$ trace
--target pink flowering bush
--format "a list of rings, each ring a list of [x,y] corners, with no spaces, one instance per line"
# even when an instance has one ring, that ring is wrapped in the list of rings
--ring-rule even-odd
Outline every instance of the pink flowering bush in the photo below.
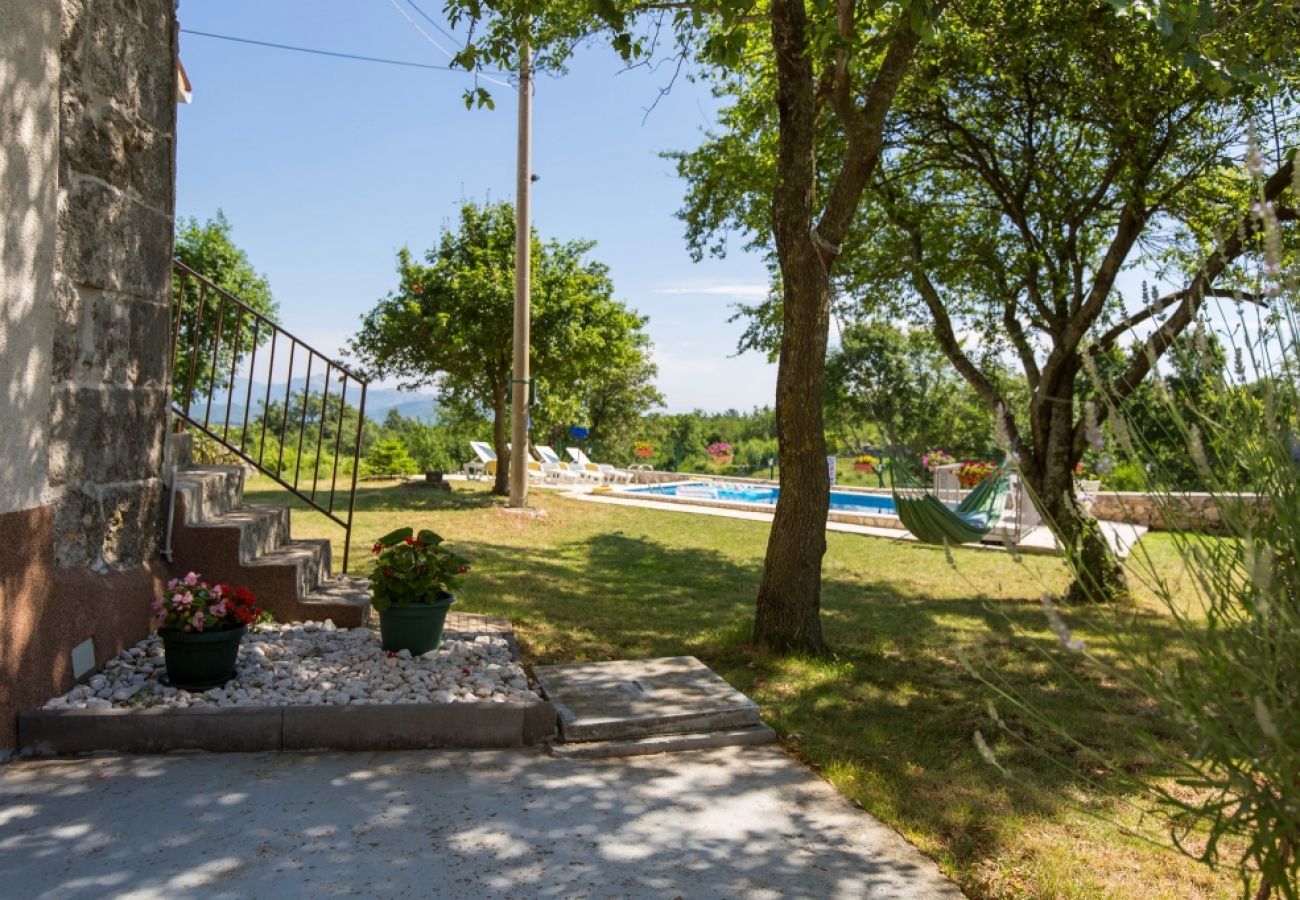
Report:
[[[254,595],[245,588],[221,584],[209,585],[201,580],[197,573],[189,572],[185,577],[169,580],[163,595],[152,602],[155,629],[197,632],[232,629],[259,621],[265,614],[255,603]]]
[[[941,466],[949,465],[955,462],[955,458],[940,449],[932,449],[923,454],[921,458],[922,467],[927,471],[932,473]]]

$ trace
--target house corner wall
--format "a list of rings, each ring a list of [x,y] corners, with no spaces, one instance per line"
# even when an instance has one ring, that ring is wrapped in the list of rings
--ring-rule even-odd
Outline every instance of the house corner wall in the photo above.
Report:
[[[98,665],[148,632],[148,605],[167,573],[158,555],[165,499],[162,472],[170,343],[170,295],[174,205],[176,24],[173,0],[27,0],[0,6],[0,193],[6,208],[0,235],[0,577],[0,755],[14,747],[16,714],[72,686],[71,648],[91,638]]]

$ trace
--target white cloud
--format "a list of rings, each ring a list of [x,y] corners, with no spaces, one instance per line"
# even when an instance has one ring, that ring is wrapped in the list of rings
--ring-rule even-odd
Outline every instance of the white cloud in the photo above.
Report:
[[[676,295],[702,295],[723,296],[748,300],[760,300],[768,296],[769,286],[766,282],[739,282],[735,283],[686,285],[657,288],[652,291],[657,294]]]

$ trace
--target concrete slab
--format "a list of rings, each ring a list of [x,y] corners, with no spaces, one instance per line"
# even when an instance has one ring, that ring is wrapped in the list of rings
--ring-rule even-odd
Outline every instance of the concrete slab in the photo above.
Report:
[[[931,861],[776,747],[750,747],[604,761],[555,760],[539,750],[302,755],[250,754],[138,757],[22,762],[0,768],[0,883],[6,896],[30,898],[282,898],[335,896],[473,898],[489,897],[760,898],[958,898],[962,896]]]
[[[642,660],[622,660],[598,663],[579,663],[537,667],[533,672],[545,696],[555,704],[564,741],[627,740],[662,734],[678,734],[739,728],[761,724],[757,705],[692,656]]]

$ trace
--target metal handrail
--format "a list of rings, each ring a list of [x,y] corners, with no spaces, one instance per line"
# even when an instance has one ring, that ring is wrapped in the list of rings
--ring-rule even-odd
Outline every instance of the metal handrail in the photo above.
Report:
[[[213,440],[345,530],[342,572],[347,572],[368,384],[357,374],[285,330],[279,324],[180,261],[173,260],[174,316],[171,344],[172,378],[183,372],[186,386],[179,398],[172,392],[172,409],[178,420]],[[288,343],[288,366],[283,375],[285,390],[278,438],[279,452],[273,465],[266,457],[266,439],[277,348]],[[344,472],[347,497],[346,512],[334,510],[340,494],[339,464],[349,383],[359,387],[356,428],[347,445],[353,461],[350,481]],[[315,460],[308,467],[312,487],[298,487],[304,467],[303,447],[309,430],[308,411],[317,404],[311,390],[312,368],[317,359],[324,364],[324,390],[319,396],[320,417],[315,427]],[[295,364],[305,356],[306,367],[291,480],[284,470],[284,444],[288,433]],[[260,436],[249,445],[249,429],[259,348],[268,342],[270,355],[266,368],[266,388],[261,400]],[[338,414],[334,437],[334,462],[328,473],[328,490],[320,484],[321,454],[329,446],[326,432],[332,376],[337,379]],[[246,373],[242,422],[231,423],[237,376]],[[213,399],[225,391],[225,411],[222,423],[212,422]],[[197,302],[188,323],[186,297],[191,284],[197,287]],[[240,341],[247,320],[251,334]],[[187,346],[180,347],[183,329],[187,337]],[[200,370],[201,360],[207,365],[206,375]],[[215,303],[215,315],[208,304]]]

